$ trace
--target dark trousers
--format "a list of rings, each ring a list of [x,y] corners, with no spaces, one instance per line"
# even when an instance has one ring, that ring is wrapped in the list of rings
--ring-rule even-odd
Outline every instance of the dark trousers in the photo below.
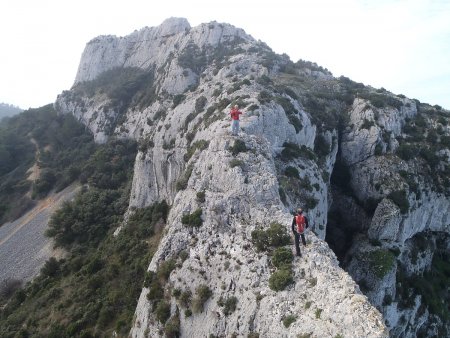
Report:
[[[299,256],[301,255],[301,253],[299,245],[299,239],[301,235],[302,242],[304,246],[306,246],[306,242],[304,234],[300,234],[296,232],[294,232],[295,242],[296,255]]]

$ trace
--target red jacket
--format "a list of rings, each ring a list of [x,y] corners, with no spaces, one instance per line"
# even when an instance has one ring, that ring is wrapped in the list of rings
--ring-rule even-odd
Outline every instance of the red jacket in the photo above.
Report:
[[[237,109],[233,108],[232,108],[230,112],[230,113],[232,120],[239,120],[239,115],[243,113]]]

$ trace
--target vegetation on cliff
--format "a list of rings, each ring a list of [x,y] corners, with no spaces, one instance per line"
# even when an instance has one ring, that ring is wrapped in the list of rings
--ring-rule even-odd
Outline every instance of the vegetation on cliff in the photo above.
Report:
[[[157,247],[168,211],[168,206],[164,202],[136,211],[129,219],[127,227],[117,237],[113,236],[113,232],[121,222],[128,205],[130,185],[134,160],[136,152],[136,144],[132,142],[114,140],[104,145],[97,146],[95,152],[82,165],[83,179],[88,185],[73,201],[65,203],[52,217],[48,231],[48,235],[54,238],[56,245],[65,249],[66,253],[65,257],[59,260],[53,258],[46,262],[39,276],[35,280],[16,292],[11,298],[3,298],[0,313],[0,333],[1,337],[34,336],[59,337],[111,335],[114,330],[124,336],[129,330],[139,294],[142,288],[145,272],[153,253]]]

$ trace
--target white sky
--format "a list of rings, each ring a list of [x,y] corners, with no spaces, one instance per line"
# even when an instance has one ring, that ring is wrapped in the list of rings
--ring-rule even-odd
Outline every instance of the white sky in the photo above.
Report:
[[[204,0],[164,0],[160,1],[128,0],[124,1],[108,0],[0,0],[0,40],[2,47],[0,54],[0,102],[17,105],[22,108],[37,107],[54,102],[58,94],[72,86],[83,50],[88,41],[99,35],[112,35],[123,36],[146,26],[157,26],[168,17],[185,17],[193,27],[211,21],[228,23],[243,29],[255,38],[265,42],[278,54],[286,53],[294,62],[300,59],[311,61],[330,70],[336,77],[343,75],[355,81],[378,88],[383,87],[396,94],[402,94],[433,105],[438,104],[450,110],[450,0],[228,0],[224,1]]]

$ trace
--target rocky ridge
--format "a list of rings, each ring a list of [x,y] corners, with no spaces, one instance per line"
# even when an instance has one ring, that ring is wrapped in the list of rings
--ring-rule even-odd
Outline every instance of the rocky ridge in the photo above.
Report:
[[[268,289],[268,278],[273,269],[266,254],[257,252],[251,243],[251,232],[259,226],[265,227],[270,222],[290,223],[291,217],[279,203],[278,186],[270,145],[267,141],[259,137],[241,135],[250,151],[236,156],[243,162],[242,166],[227,168],[233,157],[228,150],[234,140],[225,131],[209,142],[209,147],[198,156],[187,189],[176,195],[168,222],[170,227],[149,267],[150,271],[157,271],[159,264],[185,250],[190,254],[180,267],[172,272],[168,289],[190,290],[193,295],[197,287],[206,283],[212,291],[212,295],[205,305],[205,312],[189,317],[180,313],[181,336],[192,337],[211,334],[218,336],[243,336],[251,332],[256,332],[265,337],[287,337],[302,333],[324,336],[349,335],[378,337],[386,334],[377,311],[371,307],[348,275],[339,268],[337,260],[326,244],[312,233],[308,235],[309,242],[303,257],[294,262],[295,285],[282,292],[276,292]],[[140,297],[135,324],[132,333],[132,337],[158,336],[161,326],[153,322],[147,297],[148,289],[144,289]],[[181,216],[195,211],[199,206],[202,210],[203,225],[197,229],[182,224]],[[220,298],[234,297],[238,299],[236,311],[226,316],[218,304]],[[298,320],[287,329],[282,325],[282,318],[294,314]],[[197,191],[205,191],[205,202],[199,203],[196,196]],[[172,297],[171,304],[173,314],[181,307]]]
[[[386,294],[396,301],[397,266],[424,271],[429,268],[433,257],[432,249],[416,264],[408,263],[412,237],[427,231],[449,234],[449,199],[425,178],[419,165],[415,167],[394,155],[402,146],[405,126],[422,114],[419,102],[385,92],[377,93],[345,80],[333,78],[330,73],[314,64],[302,62],[294,64],[285,56],[277,56],[265,44],[256,41],[242,30],[229,25],[214,22],[191,28],[187,20],[171,18],[158,27],[145,28],[126,37],[100,37],[89,42],[83,54],[74,87],[60,95],[55,105],[61,113],[72,113],[90,128],[99,143],[112,136],[139,140],[140,150],[136,158],[129,212],[164,199],[172,206],[168,221],[168,229],[148,269],[156,273],[163,263],[172,259],[179,263],[168,279],[165,290],[166,301],[170,304],[171,322],[178,321],[181,336],[192,337],[199,333],[230,336],[255,332],[266,338],[311,333],[317,336],[335,336],[382,337],[388,335],[379,314],[368,302],[348,275],[339,268],[336,258],[323,240],[327,234],[328,212],[338,198],[345,217],[356,220],[351,226],[363,235],[349,250],[347,268],[354,279],[371,288],[366,293],[374,305],[381,309],[395,336],[414,335],[426,321],[428,314],[423,312],[409,323],[399,318],[415,318],[420,306],[420,298],[407,310],[397,306],[399,301],[384,304]],[[288,210],[298,205],[306,205],[314,229],[303,259],[293,263],[294,284],[285,291],[275,292],[268,287],[268,279],[274,268],[268,255],[254,249],[251,239],[251,231],[277,221],[288,227],[291,219]],[[164,326],[157,321],[145,286],[136,309],[136,319],[131,333],[134,337],[162,335]],[[202,312],[188,317],[172,292],[176,290],[189,290],[194,294],[197,286],[206,285],[213,291]],[[397,249],[401,253],[382,275],[374,275],[373,266],[364,260],[365,254],[380,251],[369,242],[379,241],[383,255]],[[229,135],[227,113],[232,102],[244,107],[243,132],[237,139]],[[330,178],[337,173],[336,159],[350,179],[342,182],[352,189],[353,195],[342,199],[330,189]],[[187,227],[181,219],[190,214],[201,209],[201,227]],[[222,298],[238,298],[237,311],[225,314],[219,303]],[[407,213],[389,195],[406,189]],[[413,191],[413,184],[400,174],[417,172],[419,190]],[[290,313],[298,319],[286,329],[280,321]],[[244,151],[234,152],[238,140],[245,144]],[[373,201],[378,201],[371,212],[363,209]],[[199,201],[198,193],[204,194],[204,201]],[[381,98],[388,104],[379,104]]]

